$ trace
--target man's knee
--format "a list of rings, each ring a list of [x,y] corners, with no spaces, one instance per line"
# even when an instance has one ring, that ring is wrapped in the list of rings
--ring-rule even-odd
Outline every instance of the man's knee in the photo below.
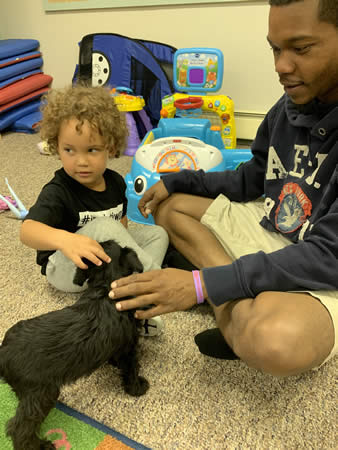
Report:
[[[156,224],[163,226],[165,228],[176,228],[179,218],[186,216],[199,222],[201,218],[213,200],[208,198],[187,194],[175,193],[170,195],[167,199],[162,202],[154,212],[154,217]]]
[[[236,330],[236,324],[233,324],[235,332],[233,342],[233,349],[238,356],[250,366],[268,373],[281,376],[297,374],[316,366],[321,361],[318,361],[319,355],[314,346],[305,338],[304,325],[302,321],[289,317],[289,320],[285,320],[285,316],[273,313],[273,311],[264,311],[264,304],[256,307],[255,303],[259,304],[263,297],[267,301],[275,294],[272,292],[266,292],[261,294],[252,302],[251,313],[247,316],[247,320],[241,324],[241,328]]]
[[[161,225],[162,225],[168,222],[172,216],[172,214],[176,212],[179,205],[180,198],[180,194],[172,194],[165,200],[159,204],[156,210],[153,215],[155,220],[156,224]]]
[[[270,319],[256,320],[254,319],[249,321],[243,333],[235,343],[234,350],[248,365],[268,373],[276,374],[277,375],[292,371],[300,364],[294,360],[294,347],[299,337],[296,330],[292,326],[288,326],[277,319]]]

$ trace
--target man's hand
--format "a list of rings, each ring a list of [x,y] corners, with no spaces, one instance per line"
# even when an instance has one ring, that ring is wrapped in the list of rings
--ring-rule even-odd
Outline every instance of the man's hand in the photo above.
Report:
[[[145,192],[138,204],[138,208],[143,216],[147,219],[149,214],[153,214],[160,203],[170,196],[162,180],[160,180]]]
[[[111,259],[104,251],[101,245],[95,240],[87,236],[73,233],[65,232],[62,236],[62,240],[58,248],[66,257],[73,261],[76,266],[82,269],[86,269],[89,267],[83,262],[82,258],[85,258],[93,263],[98,266],[102,265],[102,261],[109,263]]]
[[[139,319],[148,319],[155,316],[176,311],[181,311],[189,309],[196,304],[196,295],[192,272],[170,268],[146,272],[140,274],[136,274],[114,281],[109,296],[115,300],[128,296],[132,296],[133,298],[116,303],[116,308],[120,311],[131,309],[136,309],[135,317]],[[151,305],[150,309],[143,310],[139,309]]]

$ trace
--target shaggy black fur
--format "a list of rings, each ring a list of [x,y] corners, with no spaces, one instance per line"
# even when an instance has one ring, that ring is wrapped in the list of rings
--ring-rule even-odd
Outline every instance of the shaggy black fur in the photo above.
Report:
[[[125,392],[134,396],[144,395],[149,386],[147,380],[138,375],[139,369],[136,353],[139,322],[133,317],[133,311],[125,312],[118,312],[113,301],[108,296],[111,281],[136,272],[142,272],[143,268],[134,251],[128,248],[122,248],[113,241],[107,241],[101,244],[105,251],[111,258],[111,263],[97,266],[87,261],[88,270],[77,269],[73,282],[81,286],[88,279],[88,288],[74,305],[27,320],[20,321],[6,332],[0,351],[0,375],[12,388],[19,400],[16,415],[7,422],[7,434],[12,439],[15,450],[48,450],[56,448],[51,442],[38,437],[41,424],[56,403],[62,386],[73,382],[83,376],[87,376],[108,361],[120,368]]]

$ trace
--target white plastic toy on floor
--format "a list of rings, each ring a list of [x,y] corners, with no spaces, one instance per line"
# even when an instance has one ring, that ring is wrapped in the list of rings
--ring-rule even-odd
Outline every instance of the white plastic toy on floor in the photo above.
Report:
[[[7,197],[0,195],[0,199],[7,204],[8,207],[18,219],[24,219],[28,213],[28,212],[21,201],[16,194],[9,184],[7,178],[5,178],[5,181],[10,192],[16,202],[17,208]]]
[[[151,144],[145,145],[141,148],[136,157],[137,162],[143,166],[143,168],[152,171],[155,169],[157,173],[163,173],[176,172],[184,169],[193,170],[197,170],[202,167],[207,171],[216,167],[222,163],[223,158],[220,150],[198,139],[180,136],[175,137],[166,137],[155,140]]]
[[[174,118],[160,120],[158,127],[148,132],[134,156],[130,172],[126,176],[128,205],[127,214],[128,218],[135,222],[147,224],[155,224],[151,214],[146,220],[138,210],[138,203],[144,192],[160,179],[161,174],[180,171],[184,169],[193,170],[202,169],[207,172],[230,170],[235,170],[243,163],[251,159],[252,155],[250,149],[225,149],[218,127],[211,126],[210,120],[204,119],[190,119]]]

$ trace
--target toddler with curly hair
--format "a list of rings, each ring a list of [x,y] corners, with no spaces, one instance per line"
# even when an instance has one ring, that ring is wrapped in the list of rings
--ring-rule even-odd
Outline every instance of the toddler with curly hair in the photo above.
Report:
[[[123,152],[128,134],[125,117],[118,109],[109,91],[102,87],[88,87],[79,85],[60,89],[51,89],[44,99],[42,109],[41,136],[47,143],[51,153],[57,154],[61,161],[63,167],[56,171],[54,177],[42,189],[35,204],[31,207],[21,227],[20,238],[24,244],[37,250],[37,262],[41,267],[42,274],[46,276],[49,283],[59,290],[67,292],[78,292],[85,288],[73,284],[73,278],[77,267],[84,269],[88,260],[97,265],[101,265],[103,261],[110,262],[99,242],[113,239],[121,245],[133,248],[144,266],[144,271],[160,268],[168,246],[168,235],[161,226],[132,227],[128,229],[126,187],[123,177],[115,171],[107,168],[108,159],[119,156]]]

